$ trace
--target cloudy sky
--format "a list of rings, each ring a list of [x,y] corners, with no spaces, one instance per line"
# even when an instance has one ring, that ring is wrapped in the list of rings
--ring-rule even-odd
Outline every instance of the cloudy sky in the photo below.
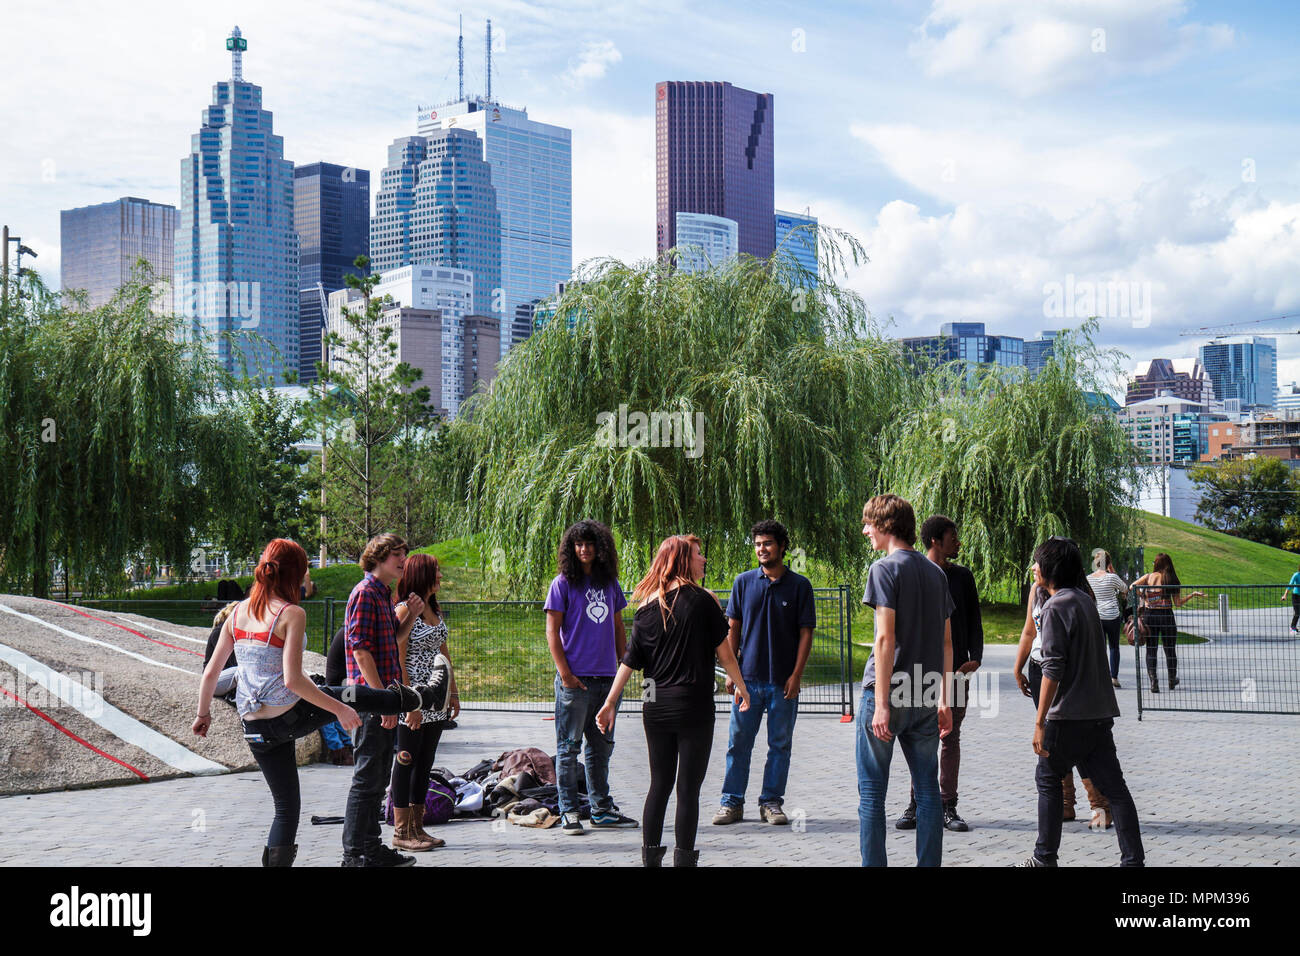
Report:
[[[290,161],[324,160],[379,171],[391,139],[414,132],[416,106],[455,97],[457,13],[466,14],[467,89],[483,89],[483,18],[493,19],[496,98],[573,130],[574,262],[600,255],[642,259],[654,250],[653,84],[666,79],[716,79],[774,94],[777,207],[811,212],[860,238],[871,260],[846,278],[893,335],[930,334],[944,321],[984,320],[991,331],[1026,336],[1072,323],[1078,297],[1099,289],[1103,340],[1139,359],[1193,355],[1200,339],[1179,336],[1180,330],[1300,314],[1300,60],[1293,52],[1300,14],[1292,3],[1186,2],[1182,0],[884,0],[816,3],[582,0],[448,4],[322,0],[184,5],[143,0],[124,6],[57,1],[7,10],[8,55],[6,93],[0,100],[0,216],[37,251],[46,282],[58,284],[59,210],[133,195],[176,204],[180,166],[215,81],[230,75],[224,39],[236,23],[249,41],[244,77],[261,86]],[[1279,334],[1280,384],[1300,378],[1300,335]],[[1129,301],[1105,304],[1107,284],[1122,284]],[[1260,327],[1260,331],[1300,330],[1300,316]]]

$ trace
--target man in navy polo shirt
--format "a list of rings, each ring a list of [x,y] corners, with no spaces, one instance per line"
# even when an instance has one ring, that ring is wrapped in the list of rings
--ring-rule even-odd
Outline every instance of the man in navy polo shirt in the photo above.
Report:
[[[729,622],[728,642],[740,662],[741,672],[750,693],[750,708],[742,713],[738,701],[733,701],[721,805],[712,822],[719,826],[743,820],[744,797],[749,777],[751,755],[763,713],[767,712],[768,750],[760,796],[760,821],[780,825],[789,823],[782,809],[788,773],[802,675],[810,653],[816,619],[813,589],[808,579],[783,565],[789,539],[786,528],[775,520],[762,520],[753,526],[751,535],[760,567],[743,573],[735,579],[726,611]],[[732,682],[727,680],[727,691],[734,694]]]

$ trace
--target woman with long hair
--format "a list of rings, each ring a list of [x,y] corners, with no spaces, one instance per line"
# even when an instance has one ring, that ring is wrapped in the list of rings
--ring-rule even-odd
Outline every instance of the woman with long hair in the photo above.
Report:
[[[1137,579],[1132,586],[1143,599],[1145,607],[1137,612],[1142,616],[1134,628],[1146,627],[1146,658],[1151,693],[1159,694],[1159,683],[1157,674],[1158,644],[1164,646],[1170,691],[1178,686],[1176,646],[1177,626],[1173,610],[1174,605],[1181,607],[1195,597],[1205,597],[1204,592],[1195,591],[1183,596],[1180,581],[1168,553],[1158,553],[1153,562],[1153,570]]]
[[[291,539],[275,539],[267,545],[256,567],[251,594],[227,618],[200,683],[198,712],[191,731],[205,738],[211,725],[210,705],[217,681],[232,647],[237,663],[236,706],[242,721],[244,737],[271,790],[275,811],[262,860],[263,866],[291,866],[298,850],[295,841],[301,805],[294,741],[337,719],[348,732],[360,726],[359,711],[395,715],[421,707],[441,708],[445,701],[447,684],[413,688],[396,683],[383,691],[363,686],[319,687],[305,675],[302,664],[306,614],[299,604],[302,582],[308,566],[305,550]]]
[[[395,751],[390,788],[394,812],[393,848],[419,852],[444,846],[446,841],[426,833],[422,826],[431,772],[444,723],[458,715],[460,708],[454,675],[447,652],[447,628],[437,596],[442,577],[438,560],[427,554],[414,554],[407,557],[396,591],[398,595],[418,595],[425,604],[414,621],[404,647],[402,666],[405,683],[426,683],[437,678],[440,667],[446,668],[450,689],[447,709],[418,709],[404,715],[396,730]],[[395,607],[398,618],[404,623],[412,612],[404,600]]]
[[[694,848],[699,815],[699,797],[711,750],[714,730],[714,655],[733,682],[741,711],[749,709],[749,695],[734,654],[726,640],[729,625],[716,597],[697,583],[704,577],[705,563],[698,536],[676,535],[663,540],[648,572],[633,591],[632,600],[639,603],[627,648],[604,706],[597,715],[597,724],[604,733],[612,727],[619,699],[634,669],[645,672],[643,719],[650,765],[650,783],[644,807],[642,859],[645,866],[660,867],[667,849],[661,843],[666,804],[676,782],[674,866],[696,866],[699,854]]]
[[[1120,638],[1123,627],[1123,613],[1120,603],[1120,596],[1127,596],[1128,586],[1115,572],[1110,555],[1104,549],[1098,548],[1092,551],[1092,573],[1087,576],[1096,601],[1099,616],[1108,646],[1109,666],[1112,685],[1116,688],[1121,687],[1118,677],[1120,657]]]

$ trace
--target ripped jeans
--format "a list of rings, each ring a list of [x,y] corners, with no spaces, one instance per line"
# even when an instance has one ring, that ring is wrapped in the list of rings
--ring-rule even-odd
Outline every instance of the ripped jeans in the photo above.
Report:
[[[614,746],[613,726],[608,734],[602,733],[596,725],[596,716],[606,699],[613,683],[613,677],[579,677],[585,688],[566,688],[557,676],[555,680],[555,726],[557,743],[556,768],[558,799],[561,814],[579,811],[578,791],[579,781],[578,754],[585,738],[584,762],[587,792],[592,812],[612,809],[613,802],[609,792],[608,775],[609,760]]]

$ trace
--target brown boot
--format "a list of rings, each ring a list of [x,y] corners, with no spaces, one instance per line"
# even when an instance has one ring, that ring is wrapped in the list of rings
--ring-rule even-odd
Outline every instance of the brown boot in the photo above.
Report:
[[[1063,803],[1063,822],[1069,822],[1076,819],[1075,808],[1075,795],[1074,772],[1072,768],[1067,774],[1062,777]]]
[[[430,848],[437,848],[445,846],[445,841],[426,832],[422,827],[423,808],[412,806],[409,825],[412,832],[415,837],[428,843]]]
[[[426,851],[432,848],[431,844],[425,842],[415,835],[410,825],[411,807],[401,808],[394,807],[394,814],[395,825],[392,841],[393,850],[404,850],[410,852],[419,852]]]

